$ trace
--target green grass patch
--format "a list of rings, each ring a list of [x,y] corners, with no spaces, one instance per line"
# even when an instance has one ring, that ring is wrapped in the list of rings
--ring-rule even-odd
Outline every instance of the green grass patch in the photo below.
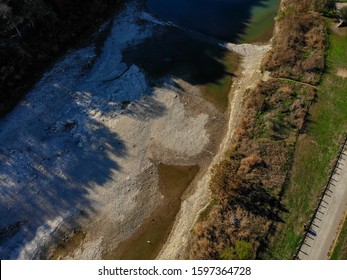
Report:
[[[334,260],[347,260],[347,219],[346,219],[343,226],[339,236],[335,247],[331,256],[331,259]]]
[[[217,59],[219,63],[223,64],[226,70],[225,75],[215,82],[211,82],[201,86],[203,97],[208,101],[215,105],[220,111],[225,112],[228,107],[229,94],[234,74],[238,67],[240,59],[238,55],[232,52],[227,52],[222,59]]]
[[[218,200],[214,198],[213,198],[208,205],[200,214],[197,221],[198,223],[207,220],[208,217],[214,206],[216,206],[218,204]]]
[[[310,109],[310,116],[307,122],[307,126],[306,133],[300,136],[297,142],[294,157],[292,172],[285,194],[283,201],[288,213],[281,216],[285,222],[279,225],[268,250],[264,257],[268,259],[292,259],[301,240],[303,235],[303,225],[309,221],[318,202],[318,200],[330,174],[333,164],[337,156],[347,130],[347,79],[340,78],[336,74],[337,68],[346,68],[347,62],[347,36],[343,35],[339,35],[331,31],[328,37],[330,45],[328,50],[326,59],[327,67],[321,83],[318,90],[316,102]],[[331,21],[327,20],[330,26]]]
[[[221,255],[221,259],[226,260],[247,260],[251,258],[252,254],[252,247],[251,243],[248,242],[243,240],[236,240],[235,243],[233,247],[226,248],[222,253]]]
[[[279,0],[270,0],[266,1],[263,1],[261,6],[255,6],[252,10],[252,14],[251,19],[244,34],[240,36],[238,42],[241,43],[264,42],[266,42],[270,40],[272,36],[274,27],[274,19],[277,14],[280,2]]]

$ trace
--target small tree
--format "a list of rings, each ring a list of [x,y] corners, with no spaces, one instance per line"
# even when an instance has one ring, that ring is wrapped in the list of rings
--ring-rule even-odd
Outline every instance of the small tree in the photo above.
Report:
[[[346,24],[347,22],[347,6],[345,6],[341,8],[339,12],[340,19]]]
[[[220,256],[222,260],[248,260],[252,258],[253,252],[252,248],[251,243],[248,242],[243,240],[236,240],[233,247],[229,247],[224,250],[221,254],[221,256]]]
[[[336,8],[335,1],[333,0],[317,0],[315,1],[316,7],[316,9],[322,13],[326,16],[332,17],[336,15]]]

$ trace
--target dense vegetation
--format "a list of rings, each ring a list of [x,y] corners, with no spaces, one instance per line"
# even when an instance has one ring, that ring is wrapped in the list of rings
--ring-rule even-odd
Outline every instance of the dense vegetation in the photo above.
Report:
[[[276,27],[280,30],[285,30],[285,32],[279,31],[274,38],[274,50],[269,57],[265,68],[272,72],[272,76],[277,77],[288,78],[313,84],[317,84],[320,79],[320,75],[324,69],[324,42],[325,32],[320,14],[306,11],[310,11],[310,1],[301,1],[299,6],[297,1],[286,3],[279,13]]]
[[[257,88],[246,94],[243,113],[237,129],[233,144],[225,160],[215,167],[211,187],[213,199],[213,207],[209,207],[209,213],[204,212],[194,230],[194,235],[190,248],[190,259],[248,259],[262,256],[277,227],[285,221],[281,218],[288,210],[282,200],[286,190],[287,183],[290,173],[295,146],[300,132],[304,129],[303,125],[316,95],[316,89],[313,85],[319,82],[324,69],[325,29],[322,17],[313,10],[315,1],[291,0],[293,1],[282,1],[280,12],[277,19],[273,50],[264,63],[264,69],[272,72],[273,79],[260,83]]]
[[[2,0],[0,3],[0,116],[8,112],[16,103],[42,72],[44,68],[53,62],[69,48],[73,47],[80,43],[82,38],[84,38],[93,31],[97,30],[103,20],[114,12],[125,0],[93,0],[89,1],[75,0]]]
[[[314,97],[314,88],[286,81],[271,80],[262,84],[255,90],[248,93],[245,103],[245,111],[237,130],[237,136],[227,158],[215,167],[211,187],[214,199],[219,202],[212,210],[207,219],[197,224],[195,228],[196,240],[191,249],[191,258],[206,259],[221,259],[232,256],[229,252],[237,251],[233,256],[241,256],[239,242],[252,251],[242,255],[248,258],[255,258],[257,251],[265,245],[267,233],[273,223],[283,222],[280,216],[286,209],[281,203],[283,188],[290,166],[291,158],[297,134],[302,127],[308,109]]]

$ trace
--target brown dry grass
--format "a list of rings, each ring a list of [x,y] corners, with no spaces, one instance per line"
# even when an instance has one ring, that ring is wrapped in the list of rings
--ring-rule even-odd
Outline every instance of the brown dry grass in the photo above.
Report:
[[[274,37],[274,46],[272,51],[265,62],[265,69],[272,72],[273,77],[283,77],[293,79],[312,84],[317,84],[320,80],[321,74],[325,66],[324,60],[325,42],[325,36],[326,30],[320,14],[310,11],[311,1],[285,1],[278,17],[277,26],[277,31]]]

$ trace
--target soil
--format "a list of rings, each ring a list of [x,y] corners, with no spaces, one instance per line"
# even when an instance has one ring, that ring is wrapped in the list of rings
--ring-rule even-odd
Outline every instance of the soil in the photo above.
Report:
[[[341,78],[346,79],[347,77],[347,69],[342,68],[339,68],[338,70],[337,68],[336,75],[337,76]]]

